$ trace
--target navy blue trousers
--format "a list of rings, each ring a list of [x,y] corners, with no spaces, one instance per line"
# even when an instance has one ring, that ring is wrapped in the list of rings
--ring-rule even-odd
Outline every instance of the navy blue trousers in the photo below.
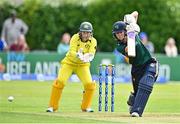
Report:
[[[129,113],[136,112],[137,112],[141,117],[144,110],[148,100],[153,88],[153,86],[157,78],[158,74],[159,66],[158,68],[158,63],[155,59],[151,59],[153,60],[150,60],[146,63],[143,65],[136,67],[138,66],[132,66],[131,75],[132,73],[132,80],[134,92],[134,98],[131,106],[132,106],[131,112]]]

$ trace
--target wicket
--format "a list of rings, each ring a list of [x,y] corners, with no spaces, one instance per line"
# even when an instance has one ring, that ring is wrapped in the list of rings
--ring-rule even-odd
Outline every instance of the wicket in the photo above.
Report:
[[[114,91],[115,93],[114,89],[115,75],[115,69],[114,65],[106,65],[100,64],[99,69],[99,105],[98,107],[99,111],[102,111],[102,92],[103,76],[103,69],[104,71],[104,75],[105,75],[104,79],[105,83],[105,112],[109,111],[108,110],[108,81],[109,83],[108,76],[112,75],[111,76],[111,112],[114,112]],[[110,73],[109,70],[110,66],[111,68]],[[105,67],[105,71],[104,69]]]

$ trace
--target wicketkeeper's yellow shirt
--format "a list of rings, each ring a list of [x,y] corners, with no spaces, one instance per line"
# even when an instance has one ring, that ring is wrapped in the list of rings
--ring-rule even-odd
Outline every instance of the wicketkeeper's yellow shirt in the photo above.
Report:
[[[95,54],[97,45],[97,42],[95,38],[93,37],[91,37],[88,41],[84,42],[81,39],[78,33],[76,34],[74,34],[71,39],[70,42],[70,48],[66,55],[66,57],[60,62],[63,64],[67,63],[65,64],[78,65],[76,64],[81,65],[90,65],[90,63],[85,63],[82,61],[77,57],[77,52],[80,51],[78,50],[82,48],[83,50],[84,55],[86,53],[90,53]]]

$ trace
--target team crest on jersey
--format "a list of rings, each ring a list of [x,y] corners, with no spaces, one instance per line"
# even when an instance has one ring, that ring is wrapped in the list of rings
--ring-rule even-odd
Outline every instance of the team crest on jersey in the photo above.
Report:
[[[89,49],[91,47],[89,46],[91,45],[87,44],[86,43],[85,48]]]

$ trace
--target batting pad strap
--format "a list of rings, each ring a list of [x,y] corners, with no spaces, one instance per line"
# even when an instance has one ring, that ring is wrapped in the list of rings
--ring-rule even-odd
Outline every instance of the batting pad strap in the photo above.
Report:
[[[56,79],[53,84],[53,87],[60,88],[58,89],[63,89],[65,85],[64,84],[63,82],[62,82],[57,79]]]
[[[92,83],[87,83],[84,87],[85,90],[95,90],[96,88],[96,83],[94,82],[90,82]]]

